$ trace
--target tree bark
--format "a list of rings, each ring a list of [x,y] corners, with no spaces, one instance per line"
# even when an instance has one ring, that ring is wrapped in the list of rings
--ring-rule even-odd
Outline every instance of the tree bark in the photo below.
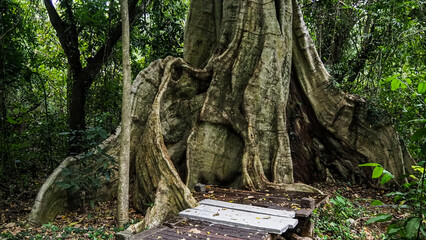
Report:
[[[119,163],[119,175],[117,201],[117,226],[122,227],[128,222],[129,194],[129,179],[130,157],[130,149],[131,113],[130,90],[131,92],[131,77],[130,54],[130,35],[128,3],[127,0],[122,0],[121,3],[122,38],[123,69],[123,85],[122,108],[122,126],[121,143]]]

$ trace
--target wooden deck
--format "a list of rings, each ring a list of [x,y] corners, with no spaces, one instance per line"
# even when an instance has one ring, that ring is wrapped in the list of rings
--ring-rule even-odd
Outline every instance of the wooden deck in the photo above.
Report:
[[[251,229],[240,228],[207,222],[205,221],[194,220],[183,218],[178,218],[170,222],[168,222],[161,227],[144,231],[144,232],[134,235],[132,239],[136,240],[143,239],[149,240],[168,239],[173,240],[184,239],[188,240],[193,239],[208,239],[212,240],[225,239],[231,240],[246,239],[263,240],[268,238],[269,234],[265,231],[259,231]]]
[[[298,221],[295,217],[295,212],[272,209],[247,205],[237,204],[214,200],[207,199],[200,202],[200,205],[192,209],[187,209],[179,213],[180,217],[185,217],[189,219],[198,220],[240,228],[252,229],[258,231],[263,231],[274,234],[283,234],[288,228],[292,229],[297,225]]]
[[[207,186],[206,192],[193,192],[194,197],[200,202],[200,206],[193,209],[188,209],[181,212],[181,216],[170,221],[157,228],[148,230],[131,237],[135,240],[144,239],[207,239],[213,240],[222,239],[272,239],[286,231],[295,227],[300,228],[298,231],[303,233],[310,223],[309,218],[314,208],[327,199],[327,196],[315,194],[311,194],[296,192],[285,192],[273,190],[255,191],[257,192],[234,189],[229,189]]]
[[[326,195],[317,194],[300,192],[286,192],[278,190],[273,190],[251,191],[236,189],[231,189],[207,186],[207,190],[205,193],[197,192],[193,193],[194,197],[199,201],[206,199],[213,199],[232,203],[236,203],[255,206],[282,210],[295,211],[297,218],[309,217],[314,209],[328,198]],[[310,207],[309,204],[313,204]]]

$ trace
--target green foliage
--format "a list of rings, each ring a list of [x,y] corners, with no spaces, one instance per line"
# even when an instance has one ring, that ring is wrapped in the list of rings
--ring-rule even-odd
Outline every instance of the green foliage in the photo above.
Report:
[[[395,126],[413,153],[418,148],[407,140],[419,126],[412,119],[425,118],[426,106],[425,102],[426,82],[426,40],[424,36],[426,28],[425,14],[426,8],[426,2],[413,0],[406,1],[390,0],[365,1],[349,0],[314,1],[302,0],[302,10],[309,29],[321,59],[332,76],[333,82],[345,91],[358,94],[370,100],[377,108],[387,111],[395,122]],[[373,123],[377,120],[373,119]]]
[[[28,1],[1,0],[0,8],[1,12],[1,25],[0,56],[1,60],[0,83],[0,181],[7,185],[10,195],[26,189],[34,184],[38,178],[43,177],[57,165],[57,159],[64,157],[65,141],[57,133],[66,129],[64,122],[66,117],[63,112],[65,104],[61,103],[64,96],[63,90],[60,86],[62,78],[52,66],[58,67],[57,63],[62,61],[61,56],[56,50],[58,45],[48,37],[49,27],[44,27],[47,15],[39,15],[39,6]]]
[[[369,224],[377,222],[384,222],[388,221],[392,219],[392,215],[386,214],[379,214],[374,217],[370,218],[366,223],[367,224]]]
[[[401,191],[397,191],[387,194],[387,196],[392,197],[394,201],[400,209],[409,214],[402,218],[387,214],[379,214],[376,216],[369,219],[366,223],[367,224],[378,222],[384,222],[392,220],[391,224],[387,228],[387,237],[394,239],[418,239],[426,237],[426,189],[425,169],[426,165],[426,161],[421,161],[416,166],[412,166],[414,173],[406,176],[408,181],[401,186]],[[376,168],[382,168],[381,166],[375,163],[368,163],[359,166],[372,166]],[[383,204],[380,201],[376,200],[371,203],[375,206]]]
[[[63,174],[64,178],[63,181],[57,183],[59,187],[67,190],[69,194],[83,198],[85,198],[88,194],[96,192],[97,189],[101,187],[103,183],[110,181],[110,180],[114,173],[116,162],[114,158],[105,153],[99,145],[100,142],[108,137],[108,133],[101,127],[94,128],[90,128],[86,131],[82,133],[78,133],[84,135],[84,144],[82,147],[85,153],[76,157],[77,159],[76,164],[63,168]],[[69,138],[73,138],[77,133],[62,133],[65,135],[73,135]],[[91,200],[90,204],[93,208],[93,203]]]
[[[132,72],[137,73],[142,69],[148,66],[152,61],[169,56],[182,57],[183,53],[183,47],[184,25],[189,4],[188,1],[167,0],[165,1],[150,1],[150,2],[146,9],[147,13],[143,15],[139,22],[135,26],[134,31],[131,32],[132,65]]]
[[[366,234],[362,232],[355,234],[352,230],[351,224],[352,224],[358,219],[362,216],[365,210],[362,206],[357,206],[348,199],[340,195],[338,195],[330,199],[330,204],[327,204],[319,209],[315,209],[313,213],[313,220],[315,224],[315,234],[322,239],[354,239],[365,238]]]
[[[51,223],[43,225],[40,229],[39,233],[35,233],[31,231],[22,231],[15,235],[9,232],[5,232],[0,234],[0,238],[10,240],[32,239],[36,240],[47,239],[77,239],[77,237],[80,236],[78,239],[91,239],[95,240],[100,239],[115,239],[113,232],[104,228],[94,228],[90,226],[88,227],[73,227],[71,226],[59,227]],[[119,229],[114,229],[114,233],[120,231]]]
[[[48,14],[42,1],[19,0],[0,0],[1,23],[0,28],[0,153],[0,180],[6,187],[7,194],[14,194],[30,188],[36,188],[67,155],[69,138],[72,134],[60,134],[68,131],[68,111],[70,88],[68,66],[63,49],[49,20]],[[150,1],[141,18],[137,19],[132,31],[131,41],[133,78],[143,68],[158,58],[163,58],[168,55],[182,56],[183,36],[183,26],[189,2],[169,0],[167,1]],[[108,33],[119,21],[119,5],[117,1],[104,0],[96,1],[72,1],[60,0],[55,7],[64,21],[75,21],[77,27],[82,65],[86,65],[85,59],[90,59],[100,46],[110,38]],[[117,45],[99,73],[89,89],[86,104],[86,121],[88,131],[101,128],[106,130],[106,136],[113,132],[120,122],[121,106],[121,46]],[[73,19],[69,18],[65,12],[67,2],[72,4]],[[91,149],[93,139],[85,139],[81,145]],[[108,179],[108,173],[98,173],[98,175]],[[91,180],[91,185],[97,185],[96,178]],[[73,186],[85,185],[85,183],[78,183]],[[85,135],[87,133],[73,133]]]
[[[372,174],[372,178],[377,178],[381,177],[381,183],[382,185],[386,183],[395,177],[388,171],[383,168],[380,164],[374,163],[365,163],[358,166],[366,167],[364,166],[374,167]]]

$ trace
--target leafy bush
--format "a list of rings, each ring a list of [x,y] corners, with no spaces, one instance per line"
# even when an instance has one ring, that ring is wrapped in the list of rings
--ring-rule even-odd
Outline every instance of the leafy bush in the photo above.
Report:
[[[90,128],[82,134],[84,137],[82,148],[86,150],[84,154],[76,157],[76,164],[62,169],[65,177],[63,181],[56,183],[62,188],[67,190],[72,195],[78,195],[85,200],[84,198],[87,194],[95,192],[99,188],[101,187],[102,183],[109,181],[113,175],[115,170],[114,166],[116,162],[114,158],[105,153],[103,149],[98,144],[103,140],[107,138],[107,133],[102,127],[98,127],[94,128]],[[93,207],[93,200],[89,202]],[[67,135],[71,133],[63,133]]]
[[[322,239],[354,239],[365,238],[366,236],[365,232],[358,233],[353,230],[352,226],[357,221],[355,220],[361,218],[365,210],[362,206],[357,206],[348,199],[340,195],[338,195],[330,199],[329,204],[327,204],[321,208],[315,209],[313,213],[313,220],[315,224],[315,231],[316,235]]]
[[[28,239],[34,239],[38,240],[45,239],[95,239],[93,240],[102,239],[114,239],[114,234],[111,230],[107,230],[103,228],[95,228],[91,226],[82,228],[83,227],[70,227],[72,226],[59,227],[51,223],[43,225],[37,233],[30,230],[28,231],[22,231],[15,235],[9,232],[1,233],[0,236],[1,239],[13,240]],[[120,230],[114,228],[114,232],[118,232]]]
[[[403,176],[408,180],[400,188],[401,191],[395,191],[388,194],[397,204],[398,209],[408,213],[405,218],[396,217],[389,214],[380,214],[368,220],[367,224],[378,222],[384,222],[392,220],[391,224],[387,228],[387,234],[389,238],[396,239],[415,239],[426,238],[426,181],[425,177],[426,173],[426,161],[421,161],[416,165],[412,166],[413,172],[414,173]],[[426,129],[422,128],[414,134],[411,140],[418,143],[419,149],[417,152],[417,156],[423,159],[426,155]],[[359,166],[370,166],[374,167],[372,178],[377,178],[381,177],[381,185],[387,182],[393,177],[391,173],[383,169],[382,165],[375,163],[366,163]],[[381,201],[377,201],[372,202],[376,205],[382,205]]]

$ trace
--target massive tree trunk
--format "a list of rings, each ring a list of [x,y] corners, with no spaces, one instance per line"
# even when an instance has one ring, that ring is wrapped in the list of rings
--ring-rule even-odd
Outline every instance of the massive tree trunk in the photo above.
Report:
[[[153,209],[174,212],[190,205],[181,204],[180,199],[192,200],[188,192],[197,182],[255,189],[268,187],[312,191],[307,185],[292,184],[296,181],[309,182],[339,177],[359,182],[369,180],[369,176],[357,168],[358,163],[377,162],[398,176],[404,173],[406,164],[402,149],[389,119],[374,119],[364,100],[352,95],[345,94],[334,88],[328,81],[329,76],[319,58],[302,18],[302,14],[295,0],[257,1],[221,1],[199,0],[192,1],[185,31],[184,59],[166,59],[152,68],[160,73],[155,79],[145,78],[136,91],[136,97],[145,100],[133,103],[135,109],[150,105],[152,109],[137,110],[133,113],[134,123],[132,147],[136,170],[136,181],[133,200],[136,206],[142,210],[146,204],[154,202]],[[179,181],[177,186],[178,172],[180,177],[186,179],[186,186]],[[167,171],[159,171],[161,164],[167,164]],[[153,213],[146,219],[145,224],[151,224]],[[163,191],[163,183],[174,191]],[[158,92],[155,97],[147,98],[150,92]],[[173,177],[167,176],[169,171]]]
[[[131,172],[135,177],[132,193],[133,204],[143,212],[151,205],[144,220],[132,230],[138,230],[158,225],[167,217],[196,204],[189,191],[198,182],[251,189],[270,188],[305,191],[316,191],[311,187],[297,182],[310,182],[340,177],[357,181],[368,181],[368,175],[357,168],[358,164],[366,162],[378,162],[397,176],[403,173],[407,163],[397,136],[388,119],[374,119],[364,101],[356,96],[344,94],[331,86],[328,80],[329,76],[320,60],[304,23],[296,0],[282,0],[268,1],[256,0],[228,1],[192,0],[185,33],[184,59],[168,58],[156,61],[138,75],[132,88]]]

